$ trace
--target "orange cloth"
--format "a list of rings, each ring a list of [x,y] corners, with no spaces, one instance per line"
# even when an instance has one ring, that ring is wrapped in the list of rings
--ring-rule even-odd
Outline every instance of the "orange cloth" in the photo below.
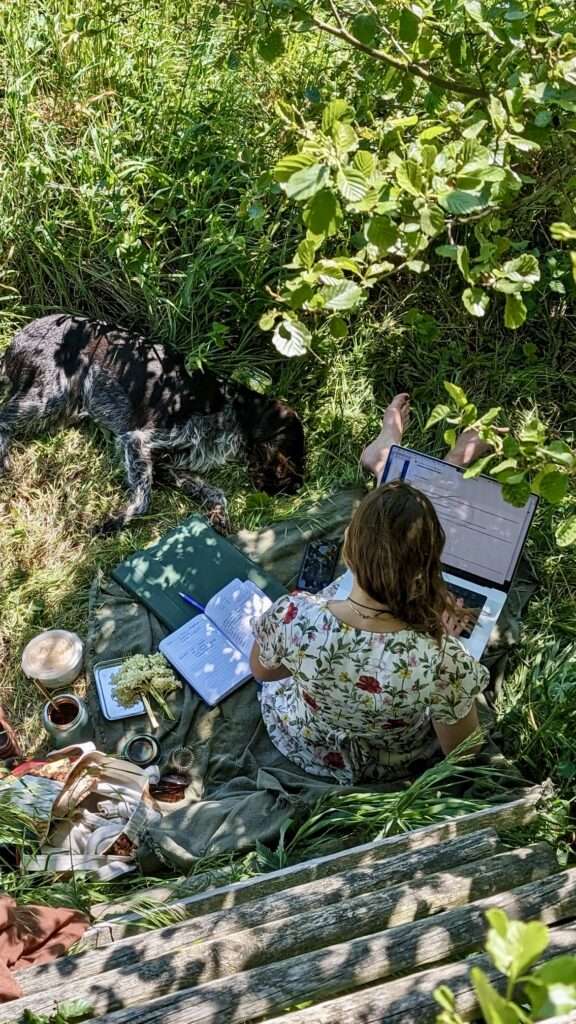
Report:
[[[12,898],[0,895],[0,1003],[20,997],[23,992],[10,970],[17,970],[53,960],[63,955],[83,934],[90,923],[84,915],[69,909],[38,906],[18,906]]]

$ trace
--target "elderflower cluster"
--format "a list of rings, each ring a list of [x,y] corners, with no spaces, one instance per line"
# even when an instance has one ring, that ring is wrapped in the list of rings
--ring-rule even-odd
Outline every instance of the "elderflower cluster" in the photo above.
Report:
[[[130,707],[144,696],[156,698],[166,696],[182,685],[176,677],[162,654],[146,655],[138,654],[126,660],[112,681],[115,696],[117,701],[124,707]]]

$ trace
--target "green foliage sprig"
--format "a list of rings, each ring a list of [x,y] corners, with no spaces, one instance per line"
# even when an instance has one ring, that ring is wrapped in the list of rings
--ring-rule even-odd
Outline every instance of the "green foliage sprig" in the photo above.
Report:
[[[501,995],[483,970],[477,967],[471,968],[470,977],[482,1014],[482,1019],[489,1024],[529,1024],[570,1013],[576,1009],[576,955],[562,955],[555,957],[526,973],[545,951],[550,941],[548,927],[537,921],[526,923],[510,919],[503,910],[496,908],[485,913],[490,926],[485,949],[496,969],[506,977],[506,995]],[[440,986],[434,995],[442,1010],[437,1019],[437,1024],[464,1024],[464,1018],[457,1012],[455,996],[447,986]]]
[[[534,414],[518,430],[504,434],[498,428],[496,424],[501,412],[501,407],[493,407],[482,415],[460,386],[450,382],[443,382],[450,399],[450,404],[439,404],[432,411],[426,424],[426,430],[441,422],[448,424],[443,438],[450,447],[455,443],[458,432],[473,428],[494,450],[465,469],[464,478],[472,478],[486,472],[501,484],[504,499],[511,504],[520,507],[524,505],[532,492],[553,505],[562,505],[576,476],[576,452],[565,441],[549,439],[547,426]],[[563,519],[556,531],[556,539],[559,546],[566,547],[576,542],[576,513]]]
[[[164,698],[181,687],[181,683],[173,672],[162,654],[146,655],[138,654],[124,661],[120,670],[115,675],[112,681],[115,698],[124,707],[129,708],[140,700],[144,703],[148,713],[151,717],[150,699],[155,701],[168,719],[174,720],[174,715]]]
[[[366,0],[244,0],[240,7],[260,57],[269,63],[287,55],[292,34],[315,33],[333,38],[339,47],[361,52],[369,60],[386,65],[378,107],[390,112],[355,111],[344,95],[311,110],[280,100],[275,108],[296,146],[276,164],[273,174],[279,188],[300,209],[304,233],[277,294],[278,305],[260,320],[261,329],[272,329],[274,346],[286,356],[303,355],[312,345],[314,329],[327,318],[334,338],[346,335],[346,315],[368,300],[376,284],[399,272],[426,274],[434,254],[455,262],[464,282],[462,302],[472,317],[483,318],[490,307],[503,308],[504,326],[515,331],[527,320],[531,293],[536,287],[563,294],[574,290],[575,261],[556,248],[552,257],[515,233],[514,211],[534,186],[539,163],[568,150],[576,105],[576,41],[570,7],[560,0],[538,5],[530,0],[508,0],[494,5],[477,0],[426,0],[422,3],[375,4]],[[574,182],[568,161],[563,197],[552,200],[570,220],[574,210]],[[555,241],[570,241],[576,234],[564,221],[555,221],[550,234]]]

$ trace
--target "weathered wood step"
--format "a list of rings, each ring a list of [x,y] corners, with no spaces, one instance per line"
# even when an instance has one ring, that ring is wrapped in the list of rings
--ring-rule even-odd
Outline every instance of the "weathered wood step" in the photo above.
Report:
[[[508,829],[529,823],[536,816],[538,803],[548,794],[548,785],[532,787],[530,793],[520,799],[497,805],[405,834],[374,841],[354,847],[344,852],[334,853],[249,879],[174,899],[172,888],[146,891],[147,900],[153,899],[153,893],[157,893],[159,905],[179,908],[188,916],[203,914],[235,905],[241,902],[360,866],[436,844],[486,828]],[[108,904],[93,909],[93,914],[101,921],[83,937],[87,946],[103,945],[135,933],[145,920],[146,914],[130,908],[130,903]],[[198,885],[198,878],[192,877],[188,883]]]
[[[499,838],[494,830],[487,829],[436,845],[353,868],[348,871],[284,890],[225,910],[221,910],[138,936],[124,939],[102,949],[31,968],[19,973],[18,979],[26,994],[60,984],[67,974],[76,981],[106,971],[124,969],[131,965],[150,960],[200,940],[214,939],[229,933],[305,913],[309,913],[372,891],[394,886],[403,881],[414,882],[441,869],[445,871],[489,858],[500,850]],[[554,859],[547,849],[541,862],[547,866],[546,874],[554,869]],[[507,860],[497,863],[504,868]]]
[[[512,851],[464,868],[457,874],[445,873],[357,898],[320,911],[276,922],[199,945],[189,944],[156,960],[143,962],[128,969],[103,973],[96,979],[65,983],[47,992],[32,994],[5,1006],[4,1020],[16,1020],[26,1008],[41,1013],[52,1013],[59,1002],[80,996],[93,1004],[95,1017],[118,1006],[132,1007],[106,1016],[106,1021],[126,1024],[137,1019],[141,1023],[163,1020],[167,1024],[250,1020],[307,998],[323,999],[395,974],[407,974],[421,966],[476,949],[484,933],[484,909],[500,905],[516,916],[539,916],[548,921],[561,920],[576,911],[576,870],[556,874],[427,918],[414,920],[418,913],[498,891],[523,877],[540,876],[555,867],[553,853],[544,843],[523,851]],[[379,931],[388,921],[396,926]],[[219,1007],[212,1017],[210,1007]]]
[[[435,968],[365,989],[301,1010],[266,1019],[267,1024],[356,1024],[434,1024],[440,1009],[432,995],[440,985],[448,985],[455,994],[457,1010],[466,1019],[471,1019],[478,1011],[478,1004],[470,979],[471,967],[480,967],[500,991],[505,989],[505,978],[493,967],[489,958],[483,954],[476,954],[463,961]],[[576,927],[561,927],[552,929],[550,945],[541,960],[546,960],[558,955],[576,953]],[[576,1014],[554,1019],[557,1024],[568,1024],[569,1020],[576,1021]]]
[[[221,980],[154,999],[144,1005],[119,1010],[100,1017],[100,1024],[185,1024],[240,1024],[278,1014],[284,1009],[307,1000],[321,1001],[395,975],[413,973],[415,969],[466,954],[482,945],[485,933],[485,910],[498,905],[511,916],[526,920],[537,916],[547,923],[564,920],[576,914],[576,868],[462,908],[373,935],[301,955],[283,962],[253,969]],[[11,1020],[18,1005],[14,1003],[5,1005]]]

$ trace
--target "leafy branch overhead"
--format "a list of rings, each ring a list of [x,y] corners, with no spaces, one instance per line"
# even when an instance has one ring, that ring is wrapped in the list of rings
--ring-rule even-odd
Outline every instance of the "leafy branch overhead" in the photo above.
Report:
[[[561,520],[556,530],[556,541],[561,548],[576,543],[576,514],[571,514],[566,507],[569,502],[569,488],[576,478],[576,453],[565,441],[549,439],[547,428],[535,414],[514,432],[500,430],[496,425],[501,412],[500,407],[494,407],[481,415],[461,387],[451,382],[443,382],[451,404],[439,404],[432,411],[426,424],[426,430],[445,422],[444,442],[450,446],[454,446],[458,432],[473,429],[492,447],[491,453],[474,462],[464,473],[465,478],[474,478],[484,473],[494,477],[501,486],[503,498],[512,505],[522,507],[533,493],[549,504],[560,507],[567,513]]]
[[[576,42],[569,5],[560,0],[538,5],[532,0],[506,0],[497,6],[476,0],[424,0],[420,3],[381,4],[365,0],[261,0],[239,5],[254,28],[259,55],[270,62],[286,54],[294,33],[318,33],[345,50],[361,51],[362,59],[385,65],[377,108],[356,112],[344,96],[305,109],[279,100],[276,106],[294,146],[273,168],[276,185],[301,212],[302,236],[277,293],[277,306],[262,318],[261,328],[273,330],[274,345],[286,355],[301,355],[311,346],[314,330],[327,317],[334,337],[346,334],[345,316],[369,300],[384,280],[399,273],[423,274],[446,259],[454,262],[463,280],[462,301],[469,315],[482,319],[490,308],[501,310],[506,328],[518,329],[528,316],[532,292],[544,287],[563,293],[574,288],[576,258],[554,249],[566,273],[551,273],[547,256],[526,239],[516,237],[514,212],[519,202],[533,190],[539,165],[571,131],[576,111]],[[574,182],[567,170],[567,187],[559,201],[565,219],[545,224],[544,246],[573,240]]]

